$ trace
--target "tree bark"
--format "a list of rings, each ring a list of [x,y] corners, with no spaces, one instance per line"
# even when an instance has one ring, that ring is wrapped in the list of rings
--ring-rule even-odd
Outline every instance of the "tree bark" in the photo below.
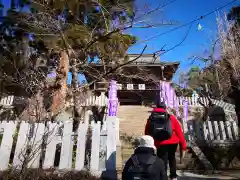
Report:
[[[67,93],[67,83],[69,67],[69,58],[66,52],[67,51],[61,51],[60,54],[60,60],[59,65],[57,70],[56,79],[56,89],[53,93],[52,108],[52,116],[56,115],[60,110],[64,107]]]
[[[78,116],[79,118],[80,116],[80,110],[78,106],[78,98],[77,98],[79,94],[78,91],[78,71],[76,65],[77,62],[75,58],[74,58],[72,59],[71,60],[71,67],[72,79],[71,86],[72,84],[72,89],[73,105],[73,130],[75,131],[77,129],[79,122]]]

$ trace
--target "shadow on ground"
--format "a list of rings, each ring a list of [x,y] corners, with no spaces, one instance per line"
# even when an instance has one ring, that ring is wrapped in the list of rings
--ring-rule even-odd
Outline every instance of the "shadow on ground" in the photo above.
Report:
[[[240,180],[240,177],[232,176],[222,176],[221,174],[213,176],[208,176],[197,174],[195,174],[187,172],[186,173],[182,173],[178,178],[178,180],[206,180],[204,179],[209,180],[238,180],[236,179]]]
[[[199,177],[195,177],[184,176],[176,178],[179,180],[237,180],[237,178],[213,178]]]

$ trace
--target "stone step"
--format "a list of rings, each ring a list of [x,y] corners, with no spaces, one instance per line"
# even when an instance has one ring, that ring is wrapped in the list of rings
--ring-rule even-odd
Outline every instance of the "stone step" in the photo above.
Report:
[[[144,132],[145,125],[150,113],[148,112],[152,109],[147,107],[141,106],[119,106],[117,115],[120,120],[120,131],[122,134],[126,134],[130,136],[139,136],[143,134]]]

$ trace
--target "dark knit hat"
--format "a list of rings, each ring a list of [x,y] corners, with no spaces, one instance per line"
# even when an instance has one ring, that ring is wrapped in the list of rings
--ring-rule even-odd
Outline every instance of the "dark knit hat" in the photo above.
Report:
[[[158,107],[156,108],[161,108],[166,109],[166,105],[165,102],[161,101],[158,101],[156,105]]]

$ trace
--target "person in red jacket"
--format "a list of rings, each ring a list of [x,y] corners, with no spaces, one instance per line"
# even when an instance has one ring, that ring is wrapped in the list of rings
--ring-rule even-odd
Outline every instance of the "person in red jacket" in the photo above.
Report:
[[[154,142],[157,149],[157,156],[163,159],[165,166],[166,172],[167,170],[167,165],[169,161],[170,171],[170,178],[173,180],[177,178],[176,167],[176,160],[175,155],[177,148],[178,144],[180,144],[180,147],[182,151],[181,155],[182,155],[181,159],[184,157],[186,149],[186,143],[183,132],[181,126],[179,122],[174,115],[170,115],[169,121],[170,120],[171,121],[172,131],[172,135],[169,139],[161,141],[162,142],[155,140],[155,142]],[[158,107],[154,108],[152,112],[166,112],[166,107],[165,103],[161,102],[156,106]],[[145,127],[145,135],[150,135],[150,129],[149,124],[150,126],[149,120],[148,120]]]

